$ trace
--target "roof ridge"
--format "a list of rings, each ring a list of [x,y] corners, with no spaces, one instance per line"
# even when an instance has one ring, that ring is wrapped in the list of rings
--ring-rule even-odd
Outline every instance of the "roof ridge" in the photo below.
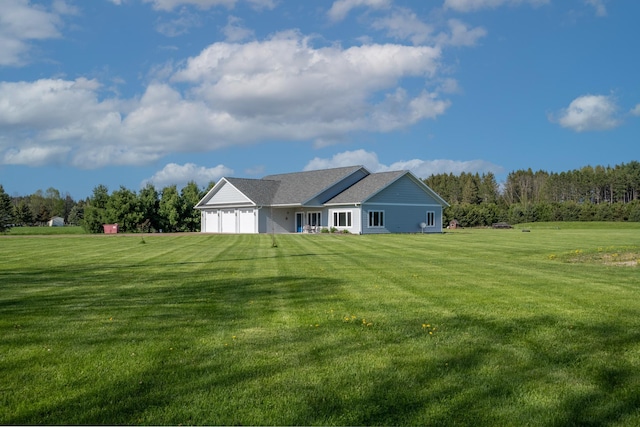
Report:
[[[302,174],[314,172],[323,172],[334,171],[343,169],[344,170],[352,169],[355,170],[363,168],[366,169],[363,165],[353,165],[351,166],[347,166],[317,169],[302,171],[294,172],[290,172],[271,174],[265,176],[261,179],[267,179],[273,176],[282,176]]]

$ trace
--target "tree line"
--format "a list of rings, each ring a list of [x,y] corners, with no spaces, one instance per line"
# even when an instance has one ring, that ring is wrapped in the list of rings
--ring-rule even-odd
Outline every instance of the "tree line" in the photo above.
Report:
[[[514,224],[525,222],[548,221],[640,221],[640,164],[637,160],[614,166],[586,166],[578,169],[557,173],[540,170],[535,172],[530,169],[514,171],[508,174],[506,181],[500,187],[492,173],[480,174],[463,173],[459,175],[447,174],[432,175],[423,181],[452,205],[444,211],[445,222],[455,219],[463,226],[488,226],[498,222],[508,222]]]
[[[614,166],[588,166],[560,173],[526,170],[517,170],[509,173],[504,183],[499,185],[493,173],[436,174],[422,180],[452,205],[443,211],[445,223],[455,219],[464,227],[489,226],[498,222],[518,223],[544,221],[640,221],[640,162],[632,161]],[[158,190],[150,183],[138,192],[122,187],[110,193],[105,185],[95,187],[91,196],[76,202],[68,193],[63,195],[53,187],[27,196],[8,196],[0,183],[0,233],[12,226],[44,225],[54,216],[64,217],[65,224],[80,225],[89,233],[102,233],[104,224],[118,223],[121,232],[200,231],[200,213],[193,208],[215,183],[211,182],[206,188],[199,188],[194,181],[179,190],[175,184]]]
[[[44,226],[54,217],[60,217],[64,219],[65,224],[82,226],[88,233],[102,233],[104,224],[117,224],[121,232],[187,232],[200,230],[200,213],[193,208],[215,183],[211,183],[205,188],[199,188],[195,182],[190,182],[179,191],[176,185],[167,186],[158,191],[153,184],[148,184],[137,193],[122,186],[111,193],[105,185],[99,185],[94,188],[91,196],[76,202],[68,193],[62,196],[58,190],[51,188],[26,196],[9,196],[0,184],[0,233],[14,226]]]

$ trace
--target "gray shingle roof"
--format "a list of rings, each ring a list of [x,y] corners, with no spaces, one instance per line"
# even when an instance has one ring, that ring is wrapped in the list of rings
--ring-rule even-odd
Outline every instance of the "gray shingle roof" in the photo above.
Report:
[[[347,167],[301,172],[270,175],[260,179],[234,178],[223,178],[258,206],[287,206],[319,204],[326,205],[349,204],[358,204],[363,203],[394,182],[407,174],[417,180],[409,171],[394,171],[370,174],[363,166],[352,166]],[[449,205],[438,195],[425,185],[428,192],[445,206]],[[199,202],[196,207],[204,206],[211,196],[213,189]],[[343,190],[345,184],[352,181],[359,180],[349,187]],[[319,200],[328,197],[333,193],[339,193],[329,200]]]
[[[240,191],[257,205],[259,206],[270,205],[275,195],[280,184],[280,182],[272,180],[258,179],[232,178],[225,178],[226,180]]]
[[[263,180],[279,181],[280,182],[275,195],[272,201],[273,205],[298,204],[302,204],[314,198],[327,189],[364,167],[360,166],[351,166],[338,168],[301,172],[265,176]]]
[[[325,203],[326,204],[343,204],[362,203],[400,177],[408,172],[406,171],[393,171],[389,172],[375,173],[369,175]]]

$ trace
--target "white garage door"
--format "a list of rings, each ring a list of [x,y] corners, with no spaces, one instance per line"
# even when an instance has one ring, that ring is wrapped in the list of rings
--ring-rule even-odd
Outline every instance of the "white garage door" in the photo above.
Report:
[[[204,217],[205,223],[204,232],[215,233],[219,231],[219,222],[218,213],[217,209],[212,211],[205,211],[205,219]]]
[[[229,210],[221,210],[221,233],[236,233],[236,220],[235,209]]]
[[[256,233],[255,226],[255,217],[253,209],[239,209],[239,233]]]

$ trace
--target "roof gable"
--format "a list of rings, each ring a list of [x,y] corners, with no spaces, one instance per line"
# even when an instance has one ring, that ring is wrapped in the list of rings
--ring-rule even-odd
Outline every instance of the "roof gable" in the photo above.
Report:
[[[257,206],[270,205],[275,195],[280,184],[280,182],[275,180],[255,179],[232,178],[228,178],[228,180],[231,184],[245,195]]]
[[[316,203],[322,204],[328,199],[334,196],[343,190],[348,186],[368,175],[369,173],[363,166],[352,166],[346,167],[265,176],[262,180],[272,180],[281,182],[272,201],[272,205],[302,205],[310,202],[317,198]],[[348,184],[341,186],[340,184],[345,182]]]
[[[270,175],[260,179],[232,178],[222,178],[202,199],[195,207],[201,209],[208,207],[224,206],[310,206],[360,204],[370,201],[377,195],[389,194],[383,192],[391,187],[396,189],[400,184],[392,187],[398,181],[406,185],[420,197],[415,191],[423,191],[435,202],[445,207],[449,204],[423,182],[408,171],[394,171],[370,174],[362,165],[338,168],[282,174]]]
[[[445,207],[450,205],[422,181],[414,176],[410,171],[394,171],[371,174],[327,202],[326,205],[351,204],[360,204],[374,200],[378,195],[383,198],[384,191],[390,188],[394,188],[398,186],[397,182],[404,182],[400,180],[406,180],[406,183],[411,182],[416,190],[425,193],[437,203]]]
[[[367,176],[336,196],[325,203],[327,204],[351,204],[362,203],[385,188],[405,173],[407,171],[392,171],[394,172],[375,173]]]
[[[196,208],[211,206],[238,205],[261,205],[263,201],[276,191],[272,190],[276,183],[253,179],[229,178],[222,178],[201,200],[196,206]]]

